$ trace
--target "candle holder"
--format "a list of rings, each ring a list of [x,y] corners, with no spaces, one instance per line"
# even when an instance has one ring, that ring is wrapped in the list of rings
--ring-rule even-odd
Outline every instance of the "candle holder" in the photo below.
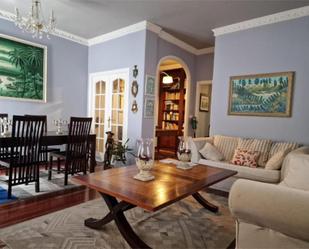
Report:
[[[138,174],[134,176],[134,180],[135,179],[142,181],[149,181],[154,179],[156,177],[151,174],[151,169],[153,168],[154,164],[154,160],[153,160],[151,151],[152,139],[142,139],[137,141],[138,145],[138,152],[136,160],[136,164],[139,170]]]
[[[1,118],[0,121],[0,126],[1,136],[5,137],[10,135],[11,134],[9,130],[9,127],[12,126],[12,120],[9,119],[5,117],[6,118]]]
[[[57,134],[59,135],[64,133],[62,126],[63,128],[63,126],[68,124],[69,123],[65,120],[59,119],[58,120],[54,120],[54,124],[57,128],[56,134]]]
[[[191,151],[189,148],[188,142],[187,139],[183,138],[184,137],[179,137],[179,144],[177,152],[177,156],[179,161],[181,161],[177,164],[177,168],[184,169],[189,169],[193,167],[188,163],[191,161]]]

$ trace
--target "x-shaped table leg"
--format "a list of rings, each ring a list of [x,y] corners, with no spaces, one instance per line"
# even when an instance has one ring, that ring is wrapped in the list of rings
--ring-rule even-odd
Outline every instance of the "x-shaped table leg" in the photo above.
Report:
[[[141,240],[133,230],[129,223],[124,215],[124,212],[130,209],[135,207],[135,206],[124,201],[118,202],[116,198],[106,194],[101,193],[101,194],[107,205],[110,211],[104,218],[100,219],[96,219],[90,218],[85,220],[85,226],[95,229],[99,229],[111,221],[115,221],[118,228],[123,237],[132,248],[150,248],[146,243]]]
[[[216,206],[213,204],[209,202],[205,199],[197,192],[192,195],[196,201],[200,203],[203,207],[213,212],[217,213],[219,209],[218,206]]]

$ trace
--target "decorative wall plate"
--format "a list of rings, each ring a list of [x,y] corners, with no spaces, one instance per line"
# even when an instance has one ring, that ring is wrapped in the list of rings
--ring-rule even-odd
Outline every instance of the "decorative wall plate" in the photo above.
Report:
[[[138,84],[136,80],[135,79],[132,83],[131,90],[132,95],[135,97],[137,96],[138,92]]]

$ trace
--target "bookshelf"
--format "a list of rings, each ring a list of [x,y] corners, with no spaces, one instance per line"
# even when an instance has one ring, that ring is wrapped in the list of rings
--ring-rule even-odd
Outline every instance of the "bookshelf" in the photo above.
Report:
[[[176,69],[170,70],[163,71],[174,78],[174,82],[170,84],[163,84],[162,81],[164,75],[160,75],[159,107],[158,116],[157,132],[156,132],[158,140],[157,146],[157,150],[163,149],[165,150],[169,150],[174,153],[176,153],[178,144],[178,136],[183,136],[183,130],[185,111],[185,93],[186,95],[185,83],[186,77],[184,69]]]

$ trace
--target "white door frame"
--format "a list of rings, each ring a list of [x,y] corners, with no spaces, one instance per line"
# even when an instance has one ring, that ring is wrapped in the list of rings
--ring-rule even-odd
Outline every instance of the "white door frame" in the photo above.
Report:
[[[88,83],[88,98],[87,103],[88,101],[87,114],[88,116],[93,117],[94,106],[95,102],[94,93],[95,89],[94,84],[94,79],[100,77],[107,77],[111,76],[115,74],[121,74],[125,75],[124,80],[125,80],[124,101],[124,110],[123,131],[123,141],[126,141],[128,136],[128,129],[129,99],[129,90],[130,86],[129,77],[129,68],[123,68],[121,69],[91,73],[89,74]],[[92,127],[92,131],[94,132],[93,128],[95,127]]]
[[[199,92],[200,94],[201,86],[206,85],[212,85],[212,80],[205,80],[201,81],[197,81],[196,87],[195,100],[196,98],[195,107],[195,117],[198,117],[199,113],[199,105],[200,97],[198,96]],[[210,116],[211,114],[211,102],[210,104]],[[211,100],[212,100],[211,96],[210,99]]]
[[[195,110],[195,116],[197,116],[199,111],[199,102],[200,100],[198,94],[200,91],[202,85],[212,85],[212,80],[205,80],[201,81],[197,81],[196,88],[195,99],[196,97]]]
[[[156,146],[156,128],[158,121],[158,104],[160,100],[159,98],[159,94],[160,66],[163,61],[170,59],[177,61],[182,67],[184,69],[186,76],[186,80],[187,82],[185,99],[186,99],[185,107],[184,126],[184,136],[187,136],[189,131],[189,121],[190,101],[191,83],[191,74],[189,68],[185,62],[180,58],[176,56],[168,55],[170,56],[165,56],[160,59],[158,63],[156,68],[155,93],[155,98],[154,119],[153,136],[155,143],[154,141],[154,146]]]

